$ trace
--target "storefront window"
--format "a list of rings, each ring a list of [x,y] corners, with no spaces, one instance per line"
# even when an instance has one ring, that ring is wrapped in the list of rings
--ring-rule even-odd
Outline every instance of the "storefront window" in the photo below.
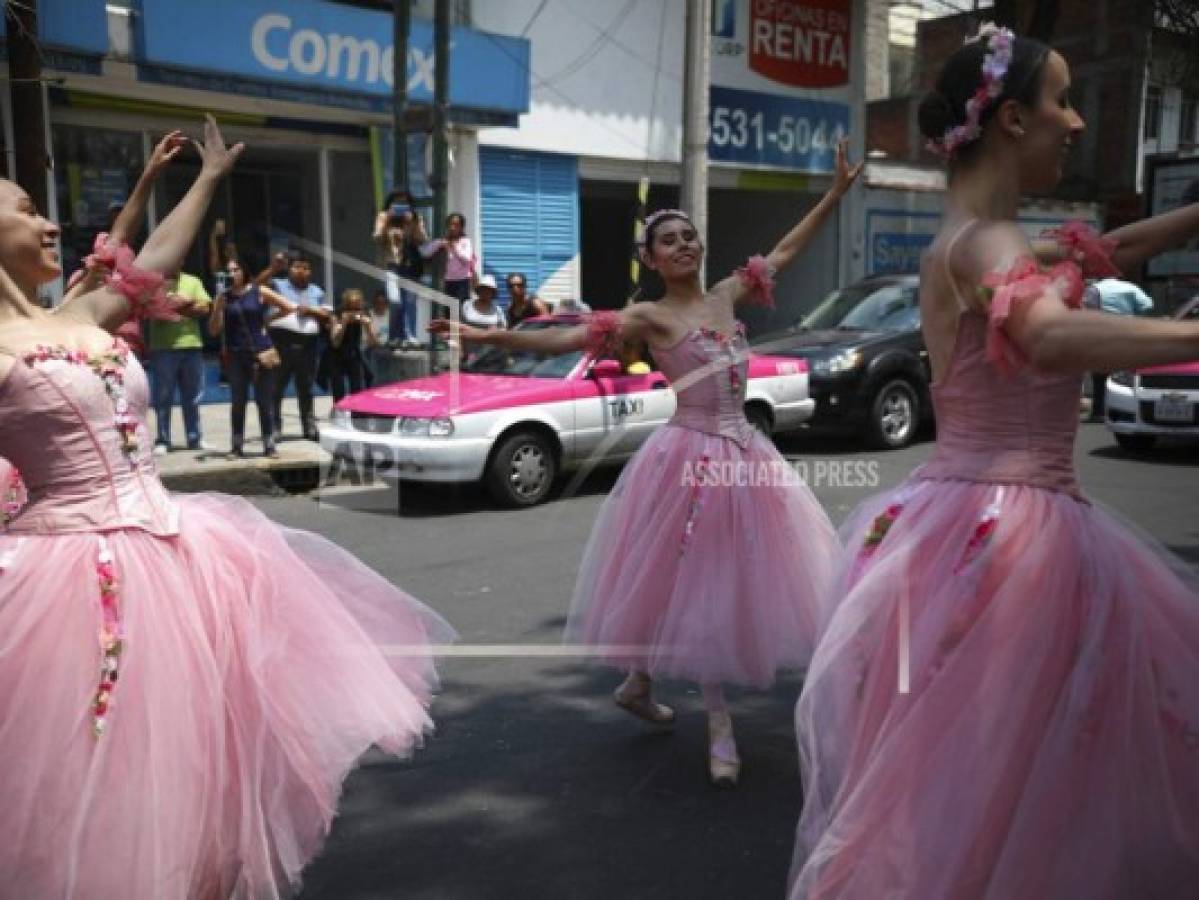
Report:
[[[117,208],[127,198],[143,168],[143,146],[141,133],[55,124],[52,130],[59,217],[62,233],[64,271],[69,274],[79,267],[84,257],[90,253],[96,234],[110,228]]]

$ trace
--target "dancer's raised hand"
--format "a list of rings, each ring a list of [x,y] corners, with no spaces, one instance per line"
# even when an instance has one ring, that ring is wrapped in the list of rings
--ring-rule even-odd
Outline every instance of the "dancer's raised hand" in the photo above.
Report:
[[[862,172],[864,165],[864,160],[851,167],[848,155],[848,137],[844,137],[837,142],[834,178],[831,191],[839,197],[847,193]]]
[[[153,149],[145,171],[151,177],[157,177],[182,151],[189,141],[181,130],[173,130],[163,137]]]
[[[192,141],[202,159],[202,172],[220,179],[229,174],[245,147],[244,143],[240,142],[231,147],[226,147],[224,140],[216,121],[211,114],[206,114],[203,143]]]

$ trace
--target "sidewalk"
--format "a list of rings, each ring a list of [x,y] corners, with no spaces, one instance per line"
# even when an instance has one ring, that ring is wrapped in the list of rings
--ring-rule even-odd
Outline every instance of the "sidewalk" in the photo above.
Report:
[[[277,444],[280,459],[269,459],[262,455],[262,442],[258,430],[257,410],[252,401],[248,406],[246,417],[246,458],[230,457],[231,442],[230,403],[207,403],[200,406],[203,439],[210,449],[196,451],[186,450],[181,412],[177,403],[173,408],[172,437],[175,443],[172,453],[154,457],[162,479],[169,489],[184,491],[216,490],[233,493],[259,493],[279,490],[275,476],[291,474],[315,481],[318,468],[331,460],[318,445],[302,438],[297,400],[288,397],[283,404],[283,433]],[[315,397],[314,404],[318,425],[327,421],[332,404],[331,397]],[[155,426],[154,414],[151,410],[148,425],[153,435]]]

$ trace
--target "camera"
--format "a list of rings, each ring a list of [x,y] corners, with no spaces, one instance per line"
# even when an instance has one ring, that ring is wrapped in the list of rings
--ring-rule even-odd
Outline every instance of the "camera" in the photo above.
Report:
[[[390,208],[390,214],[393,219],[398,219],[412,212],[410,205],[403,203],[393,203]]]

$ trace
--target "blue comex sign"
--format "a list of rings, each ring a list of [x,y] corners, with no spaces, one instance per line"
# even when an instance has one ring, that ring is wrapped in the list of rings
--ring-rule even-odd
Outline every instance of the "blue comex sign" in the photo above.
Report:
[[[108,35],[107,16],[104,0],[42,0],[37,4],[38,34],[39,42],[50,47],[102,57],[108,52]],[[7,37],[5,16],[0,15],[0,37]]]
[[[202,3],[185,0],[143,0],[139,41],[139,61],[171,68],[227,74],[321,90],[390,97],[393,84],[392,18],[389,14],[316,0],[208,0]],[[529,110],[529,41],[456,26],[451,32],[451,106],[516,114]],[[433,90],[433,29],[429,22],[414,21],[411,26],[407,65],[409,98],[415,103],[431,103]]]

